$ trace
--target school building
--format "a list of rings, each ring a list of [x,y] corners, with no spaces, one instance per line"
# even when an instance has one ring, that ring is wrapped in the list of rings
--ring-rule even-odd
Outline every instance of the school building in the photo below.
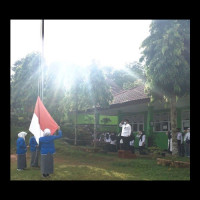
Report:
[[[105,109],[99,108],[97,118],[97,125],[98,131],[110,132],[114,132],[119,133],[122,129],[118,126],[122,119],[128,119],[132,127],[132,131],[135,135],[139,130],[144,130],[148,139],[147,138],[147,143],[150,142],[162,149],[167,149],[168,144],[167,141],[166,131],[171,130],[170,115],[170,110],[164,102],[157,101],[150,104],[150,99],[144,92],[144,85],[140,85],[132,89],[126,90],[122,90],[115,84],[111,82],[110,84],[114,98],[109,108]],[[184,98],[180,98],[177,102],[177,126],[183,130],[188,127],[190,127],[190,97],[186,97]],[[87,110],[87,113],[78,113],[78,124],[94,124],[94,119],[93,110]],[[136,137],[135,146],[137,147],[138,142]]]

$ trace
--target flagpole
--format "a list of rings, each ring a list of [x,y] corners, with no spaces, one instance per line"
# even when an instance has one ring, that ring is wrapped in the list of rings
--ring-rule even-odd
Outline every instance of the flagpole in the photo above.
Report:
[[[41,90],[42,88],[41,93],[41,99],[43,103],[43,74],[44,60],[44,20],[42,20],[42,55],[41,64],[42,62],[41,67]]]

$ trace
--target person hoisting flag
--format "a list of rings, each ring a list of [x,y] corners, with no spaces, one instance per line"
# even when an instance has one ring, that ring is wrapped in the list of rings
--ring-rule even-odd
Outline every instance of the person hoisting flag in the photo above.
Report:
[[[39,138],[43,136],[44,132],[44,131],[46,128],[50,129],[52,135],[55,133],[59,126],[58,125],[51,116],[43,104],[39,96],[38,96],[35,107],[31,123],[29,129],[29,130],[35,137],[37,143],[39,144]]]

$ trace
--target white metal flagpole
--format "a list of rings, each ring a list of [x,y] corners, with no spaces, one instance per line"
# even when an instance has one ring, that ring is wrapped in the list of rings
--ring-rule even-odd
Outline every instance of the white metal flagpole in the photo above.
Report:
[[[43,74],[44,60],[44,20],[42,20],[42,52],[41,67],[41,89],[42,87],[41,98],[41,99],[44,104],[43,99]]]

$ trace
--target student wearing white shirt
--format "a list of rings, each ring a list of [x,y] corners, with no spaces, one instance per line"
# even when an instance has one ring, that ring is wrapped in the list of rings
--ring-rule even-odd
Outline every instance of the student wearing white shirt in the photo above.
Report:
[[[134,144],[135,138],[133,134],[130,136],[130,141],[129,145],[131,146],[129,146],[132,153],[134,154],[135,152]]]
[[[144,151],[145,146],[145,142],[146,138],[145,133],[144,131],[139,131],[139,134],[136,136],[139,137],[139,153],[142,154],[146,154]]]
[[[182,150],[181,146],[183,142],[182,132],[181,134],[180,129],[181,128],[177,128],[177,138],[178,152],[179,156],[182,156]]]
[[[111,133],[110,138],[110,151],[112,152],[116,152],[117,149],[116,144],[116,135],[113,133]]]
[[[123,141],[123,150],[128,150],[129,148],[129,138],[131,134],[131,127],[128,120],[126,119],[120,123],[119,126],[120,127],[122,127],[122,130],[121,137]]]
[[[110,135],[111,134],[107,133],[105,135],[105,143],[104,150],[107,151],[105,152],[110,151],[110,144],[111,138],[110,140]]]
[[[122,149],[120,147],[121,143],[120,145],[121,136],[121,132],[117,134],[119,135],[116,136],[116,146],[117,150],[118,150]]]
[[[190,127],[189,129],[188,127],[187,132],[184,138],[185,144],[185,152],[187,157],[190,157]]]
[[[171,131],[167,131],[166,134],[168,138],[168,151],[171,155],[172,153],[172,132]]]

